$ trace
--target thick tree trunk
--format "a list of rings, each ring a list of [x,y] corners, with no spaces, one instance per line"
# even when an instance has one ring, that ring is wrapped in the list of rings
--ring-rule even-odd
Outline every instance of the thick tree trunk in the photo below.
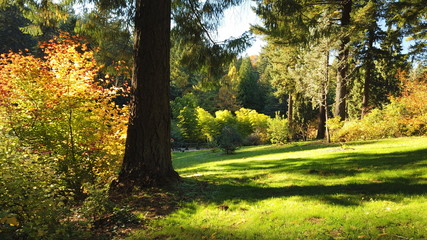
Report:
[[[169,102],[170,88],[170,32],[171,0],[137,0],[135,26],[136,33],[134,51],[134,64],[132,84],[132,96],[130,106],[130,114],[124,160],[117,182],[111,185],[119,190],[135,186],[145,187],[166,185],[178,181],[179,177],[172,167],[170,135],[170,106]]]
[[[341,40],[339,53],[338,58],[339,64],[338,69],[337,84],[336,88],[335,111],[334,113],[335,117],[341,117],[341,120],[344,120],[346,117],[346,98],[347,94],[348,66],[349,49],[348,45],[350,41],[350,37],[346,34]],[[344,31],[346,31],[346,27],[350,24],[350,16],[352,4],[352,0],[344,0],[342,10],[341,25]]]

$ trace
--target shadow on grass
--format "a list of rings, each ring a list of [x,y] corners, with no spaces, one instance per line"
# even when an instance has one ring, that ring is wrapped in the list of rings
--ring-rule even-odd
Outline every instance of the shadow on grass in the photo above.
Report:
[[[268,146],[247,147],[240,149],[237,153],[230,155],[226,155],[220,151],[213,153],[208,150],[199,151],[190,153],[174,153],[174,161],[175,169],[186,168],[205,163],[219,161],[240,159],[256,157],[264,155],[297,152],[314,150],[326,148],[337,147],[341,145],[337,144],[324,144],[307,144],[303,145],[297,144],[291,144],[284,146],[276,146],[272,145]],[[261,148],[254,151],[252,151],[253,148]]]
[[[377,154],[371,154],[349,151],[336,153],[332,155],[328,155],[324,158],[310,158],[304,159],[300,158],[278,159],[270,160],[262,159],[250,160],[243,162],[239,162],[219,164],[215,165],[223,170],[218,173],[215,172],[215,168],[210,167],[200,168],[196,171],[202,172],[209,176],[208,178],[215,178],[215,174],[222,174],[218,177],[224,180],[228,176],[223,176],[224,172],[240,172],[243,174],[248,171],[256,172],[254,171],[264,170],[270,173],[293,173],[298,172],[304,174],[317,174],[323,177],[339,178],[356,175],[362,173],[369,173],[381,170],[395,170],[407,168],[419,168],[427,166],[427,148],[409,152],[400,152]],[[193,172],[193,170],[187,170],[179,171],[180,174],[188,174]]]
[[[198,199],[204,202],[208,202],[220,204],[225,201],[234,200],[252,202],[272,198],[281,198],[298,196],[306,198],[308,200],[319,200],[329,204],[349,206],[352,205],[358,205],[367,200],[372,198],[391,201],[399,202],[406,196],[422,195],[427,194],[427,184],[419,184],[421,183],[411,184],[409,180],[405,179],[406,183],[402,183],[400,178],[395,183],[392,179],[388,182],[380,183],[350,184],[343,184],[328,186],[319,185],[305,186],[273,187],[268,187],[248,185],[218,184],[198,181],[193,179],[186,179],[186,184],[192,186],[192,193],[186,192],[190,196],[188,200]]]
[[[399,202],[409,195],[422,195],[427,194],[426,178],[422,178],[413,172],[400,177],[386,178],[379,180],[368,179],[349,184],[296,186],[280,187],[270,187],[259,183],[258,179],[268,179],[268,174],[281,173],[296,173],[320,179],[325,178],[342,178],[363,173],[368,173],[375,178],[375,173],[383,170],[398,171],[403,169],[416,170],[427,167],[427,149],[413,151],[382,154],[353,152],[342,152],[333,154],[331,158],[302,159],[256,160],[220,165],[226,169],[217,172],[208,168],[199,170],[207,175],[195,178],[189,178],[185,180],[187,187],[184,187],[189,194],[189,199],[196,198],[202,201],[220,203],[229,200],[256,201],[270,198],[298,196],[309,199],[317,199],[329,204],[344,205],[358,205],[362,203],[361,198],[367,199],[373,198]],[[235,173],[233,177],[223,173]],[[287,151],[297,151],[294,149],[286,148]],[[257,155],[261,155],[257,150]],[[272,151],[267,151],[270,155]]]

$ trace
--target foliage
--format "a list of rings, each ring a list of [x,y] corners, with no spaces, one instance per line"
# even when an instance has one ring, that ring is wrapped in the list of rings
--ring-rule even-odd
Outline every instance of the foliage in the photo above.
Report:
[[[179,115],[178,116],[178,127],[180,128],[182,135],[186,141],[191,143],[195,143],[200,141],[201,133],[197,117],[197,110],[194,108],[185,106],[182,110],[181,110]]]
[[[407,78],[405,73],[401,72],[399,77],[402,82],[402,96],[397,98],[393,97],[390,98],[391,103],[383,107],[383,109],[374,109],[366,115],[360,120],[350,120],[340,123],[338,118],[328,120],[328,126],[330,127],[332,135],[332,140],[337,141],[348,141],[374,139],[403,136],[423,135],[427,134],[427,110],[425,103],[427,100],[427,86],[425,73],[421,73],[417,78],[413,79]]]
[[[289,123],[287,119],[277,113],[276,114],[275,118],[272,118],[268,120],[268,130],[267,128],[268,133],[271,143],[276,144],[284,144],[290,140],[292,136],[290,129]]]
[[[231,126],[235,127],[237,124],[237,120],[231,111],[227,110],[220,110],[215,112],[215,118],[219,126],[219,129],[223,129],[226,126]]]
[[[9,51],[15,51],[27,49],[30,49],[36,44],[29,34],[23,33],[20,28],[29,25],[30,21],[23,16],[22,12],[19,11],[18,7],[14,6],[0,6],[0,53],[5,53]]]
[[[79,210],[80,213],[92,223],[99,219],[99,218],[111,213],[113,210],[113,206],[114,206],[112,202],[109,198],[108,191],[108,184],[101,186],[93,185],[89,184],[85,184],[84,186],[86,190],[90,194],[84,201],[82,205]]]
[[[4,119],[0,119],[2,121],[0,127],[0,140],[2,144],[0,146],[0,202],[1,206],[0,219],[0,239],[40,239],[49,237],[55,239],[66,239],[73,238],[67,226],[67,222],[64,218],[71,211],[66,204],[73,201],[73,196],[56,170],[58,162],[52,162],[51,157],[46,153],[42,154],[35,152],[32,148],[25,145],[10,131],[12,130],[4,127]]]
[[[218,145],[226,154],[230,154],[234,153],[236,149],[242,145],[242,138],[236,127],[227,125],[222,128],[221,133],[221,134],[218,138]]]
[[[124,146],[126,120],[125,109],[118,108],[112,101],[118,89],[107,89],[102,87],[100,83],[95,81],[98,68],[93,59],[93,53],[87,49],[87,44],[80,44],[80,39],[65,34],[41,45],[44,53],[44,59],[38,59],[26,53],[11,53],[2,55],[0,62],[0,90],[3,97],[0,103],[0,111],[5,120],[5,126],[18,137],[21,143],[27,144],[34,152],[48,156],[49,163],[57,166],[56,171],[63,174],[64,179],[69,187],[77,194],[81,194],[83,190],[82,185],[86,182],[108,182],[113,179],[121,160]]]
[[[202,108],[199,107],[196,109],[197,113],[198,125],[201,129],[201,133],[208,143],[209,142],[214,142],[220,134],[219,124],[217,122],[213,116],[208,112]]]
[[[90,12],[80,15],[76,20],[75,32],[86,37],[91,44],[91,47],[96,49],[94,56],[97,62],[103,66],[101,71],[113,75],[131,75],[128,73],[123,74],[123,69],[127,69],[129,73],[133,62],[132,61],[132,34],[129,28],[127,21],[108,10],[96,8]]]
[[[267,130],[269,117],[266,115],[258,113],[256,110],[252,110],[244,108],[239,109],[241,110],[235,112],[239,131],[245,139],[245,145],[257,145],[268,142]]]
[[[183,95],[185,96],[175,98],[171,103],[172,114],[173,118],[177,118],[182,110],[186,107],[192,108],[196,108],[198,105],[198,100],[194,94],[190,93],[188,94]]]
[[[231,131],[237,131],[241,138],[243,145],[258,145],[267,143],[269,141],[272,134],[270,132],[272,127],[271,124],[270,119],[267,115],[261,114],[256,111],[251,109],[241,108],[233,114],[231,111],[225,110],[216,111],[214,118],[209,112],[199,106],[195,109],[188,107],[184,107],[179,116],[179,122],[176,124],[179,129],[179,133],[174,130],[173,134],[179,138],[180,133],[188,140],[190,140],[189,135],[194,142],[203,141],[209,143],[218,143],[219,139],[223,139],[222,134],[223,128],[231,128]],[[286,120],[286,127],[282,129],[278,127],[273,135],[278,135],[282,134],[286,135],[286,138],[289,138],[289,127]]]

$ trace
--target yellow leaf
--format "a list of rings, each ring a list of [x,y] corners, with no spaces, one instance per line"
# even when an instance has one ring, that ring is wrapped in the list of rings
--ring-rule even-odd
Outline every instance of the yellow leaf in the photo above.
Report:
[[[0,223],[3,224],[7,224],[11,226],[19,226],[19,222],[15,216],[9,216],[11,215],[0,218]]]

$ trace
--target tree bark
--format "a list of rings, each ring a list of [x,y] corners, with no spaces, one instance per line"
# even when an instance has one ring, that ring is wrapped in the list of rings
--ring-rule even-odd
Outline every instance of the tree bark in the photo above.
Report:
[[[292,94],[289,94],[288,97],[288,111],[287,115],[288,115],[287,117],[289,124],[292,124],[293,120],[293,101]]]
[[[370,90],[372,79],[372,72],[374,67],[373,64],[372,54],[375,35],[374,29],[372,29],[376,26],[372,26],[374,24],[371,24],[371,26],[369,30],[368,31],[368,43],[366,55],[365,68],[365,75],[364,90],[362,102],[362,110],[361,117],[363,118],[366,113],[368,112],[369,108]]]
[[[322,102],[319,107],[319,117],[318,130],[317,134],[316,139],[323,139],[325,138],[326,128],[326,107],[324,103],[326,102],[326,95],[324,94],[322,94]]]
[[[348,64],[349,50],[348,45],[350,41],[350,37],[346,34],[341,40],[339,53],[338,58],[339,64],[338,69],[337,84],[336,88],[335,111],[334,113],[335,117],[341,117],[341,120],[345,120],[346,116],[346,100],[347,92]],[[352,5],[352,0],[344,0],[342,9],[341,24],[343,31],[347,31],[346,27],[350,24],[350,16]]]
[[[122,191],[135,186],[146,187],[167,185],[179,180],[179,175],[173,169],[171,158],[170,127],[170,105],[169,101],[170,95],[170,32],[171,0],[137,0],[136,6],[135,29],[134,62],[132,82],[132,95],[130,105],[130,113],[124,159],[118,179],[112,186]]]
[[[329,81],[329,50],[328,50],[326,51],[325,52],[325,60],[324,64],[325,72],[323,87],[323,92],[321,101],[319,109],[319,121],[318,128],[317,139],[324,139],[326,136],[329,143],[329,133],[328,131],[326,122],[328,117],[328,107],[327,100]]]

